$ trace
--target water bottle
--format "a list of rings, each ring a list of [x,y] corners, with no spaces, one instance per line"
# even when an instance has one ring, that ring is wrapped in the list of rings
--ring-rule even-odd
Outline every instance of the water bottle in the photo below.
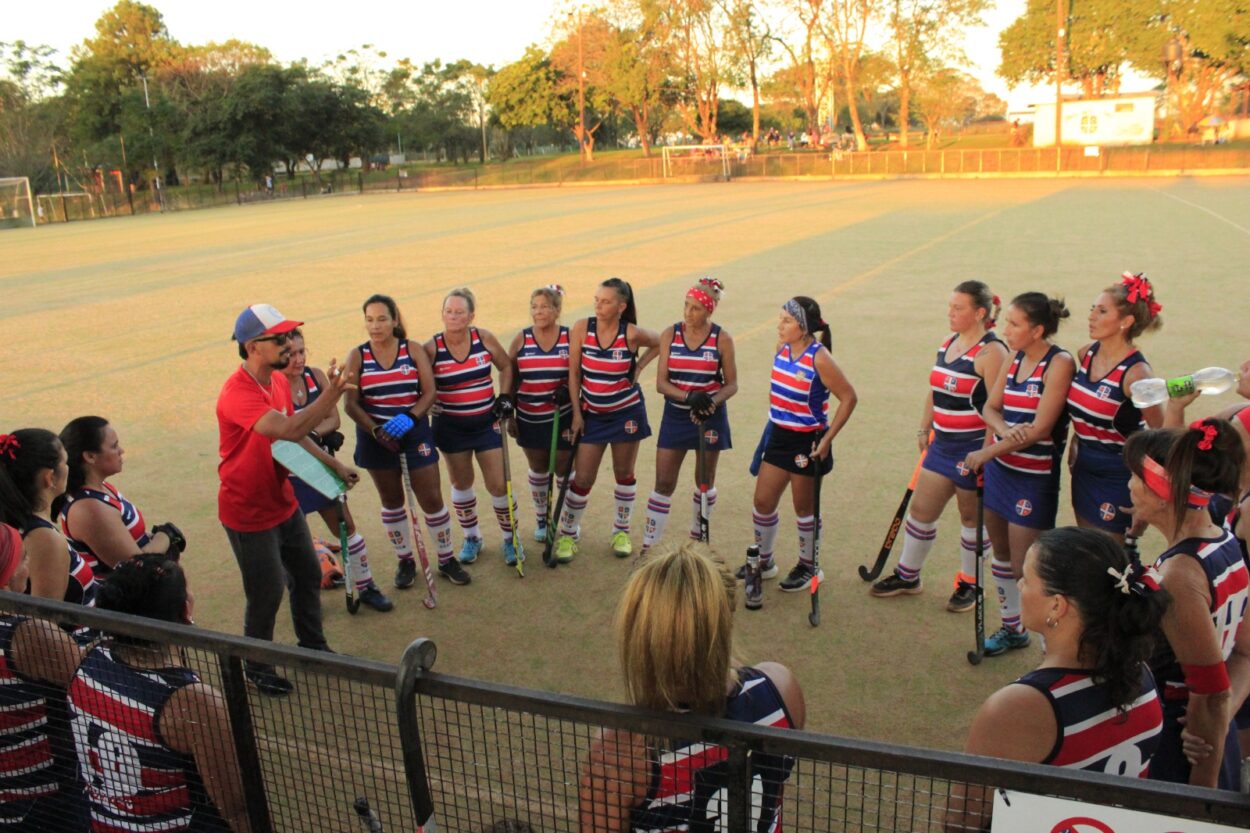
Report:
[[[1186,396],[1196,392],[1204,394],[1221,394],[1232,388],[1236,382],[1236,375],[1228,369],[1217,367],[1207,367],[1188,375],[1165,380],[1160,378],[1150,378],[1134,382],[1130,387],[1132,403],[1139,408],[1147,408],[1165,403],[1168,399]]]
[[[745,607],[749,610],[759,610],[763,605],[762,577],[760,563],[760,551],[758,546],[752,545],[747,548],[747,561],[744,585],[745,591]]]

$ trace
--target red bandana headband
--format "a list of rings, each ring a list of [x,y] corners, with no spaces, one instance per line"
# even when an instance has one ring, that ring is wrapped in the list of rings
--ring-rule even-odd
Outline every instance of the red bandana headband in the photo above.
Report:
[[[1152,316],[1158,315],[1162,310],[1162,305],[1155,301],[1153,295],[1153,287],[1143,273],[1123,272],[1121,282],[1126,288],[1126,301],[1131,304],[1140,300],[1146,302]]]
[[[1142,460],[1142,479],[1151,492],[1162,499],[1168,501],[1172,501],[1172,490],[1169,476],[1163,466],[1147,455]],[[1197,509],[1205,508],[1208,504],[1214,493],[1201,489],[1196,486],[1190,485],[1187,500],[1187,507]]]
[[[708,310],[709,314],[713,312],[715,308],[716,302],[711,294],[698,287],[691,287],[685,296],[689,299],[694,299]]]

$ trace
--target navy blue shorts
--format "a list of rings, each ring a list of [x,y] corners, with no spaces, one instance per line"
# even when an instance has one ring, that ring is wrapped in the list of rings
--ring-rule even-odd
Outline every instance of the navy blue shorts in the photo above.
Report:
[[[794,474],[813,475],[810,457],[814,441],[818,441],[822,431],[796,431],[773,423],[768,435],[762,461]],[[831,452],[821,462],[821,474],[828,474],[833,468],[833,456]]]
[[[302,512],[306,515],[313,514],[334,505],[335,501],[317,491],[295,476],[289,476],[289,480],[293,488],[295,496]]]
[[[1006,467],[997,460],[991,460],[985,468],[984,489],[984,500],[985,508],[998,514],[1010,523],[1032,529],[1047,530],[1054,528],[1058,506],[1059,480],[1058,469],[1047,475],[1024,474]]]
[[[438,449],[446,454],[470,451],[482,451],[501,448],[502,442],[499,423],[490,412],[474,417],[453,417],[443,414],[433,417],[433,434],[434,442]]]
[[[523,448],[550,451],[552,421],[548,420],[540,422],[532,422],[518,414],[516,419],[517,431],[517,445]],[[557,440],[557,450],[568,450],[572,448],[571,421],[571,410],[562,415],[560,421],[560,433]]]
[[[1130,473],[1120,451],[1109,451],[1100,445],[1078,442],[1076,462],[1071,476],[1072,506],[1077,516],[1112,534],[1123,535],[1132,524],[1131,516],[1119,508],[1132,504],[1128,484]]]
[[[428,418],[424,417],[415,421],[415,425],[401,440],[401,447],[406,455],[410,471],[437,463],[439,458],[435,448]],[[367,470],[400,470],[399,455],[386,449],[374,440],[370,433],[357,425],[356,430],[356,446],[353,458],[356,465]]]
[[[922,468],[936,473],[950,480],[957,488],[972,491],[976,489],[976,474],[963,463],[968,454],[980,450],[984,444],[979,441],[958,443],[944,440],[941,434],[936,434],[934,440],[929,446],[923,461]]]
[[[697,450],[699,429],[704,432],[708,451],[728,451],[732,446],[729,422],[726,408],[723,404],[716,409],[712,416],[699,425],[690,420],[690,411],[679,408],[666,400],[657,443],[658,448],[686,450]]]
[[[638,442],[650,436],[651,432],[648,420],[644,401],[640,399],[638,403],[628,408],[606,414],[595,414],[584,411],[584,430],[580,443],[592,445],[604,445],[621,442]]]

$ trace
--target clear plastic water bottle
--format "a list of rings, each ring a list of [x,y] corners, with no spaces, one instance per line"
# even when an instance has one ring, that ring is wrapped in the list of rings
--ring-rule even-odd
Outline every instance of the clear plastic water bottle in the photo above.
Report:
[[[1207,367],[1188,375],[1165,380],[1161,378],[1150,378],[1137,381],[1130,386],[1131,398],[1134,405],[1139,408],[1147,408],[1165,403],[1168,399],[1186,396],[1196,392],[1204,394],[1221,394],[1231,389],[1236,384],[1236,376],[1232,371],[1219,367]]]

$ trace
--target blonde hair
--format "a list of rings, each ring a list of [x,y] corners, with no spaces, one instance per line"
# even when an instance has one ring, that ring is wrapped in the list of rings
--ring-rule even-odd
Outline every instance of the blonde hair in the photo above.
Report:
[[[475,313],[475,306],[476,306],[474,293],[467,287],[459,287],[450,291],[444,298],[443,305],[445,308],[447,301],[454,297],[458,297],[465,300],[470,313]]]
[[[615,626],[621,666],[629,698],[635,705],[660,710],[686,710],[711,716],[722,715],[729,685],[737,678],[733,671],[732,620],[737,585],[724,563],[706,544],[689,540],[677,550],[650,560],[630,578],[618,607]]]
[[[541,296],[547,299],[558,315],[562,312],[562,304],[564,293],[563,288],[555,284],[536,288],[531,294],[531,303],[535,297]]]

